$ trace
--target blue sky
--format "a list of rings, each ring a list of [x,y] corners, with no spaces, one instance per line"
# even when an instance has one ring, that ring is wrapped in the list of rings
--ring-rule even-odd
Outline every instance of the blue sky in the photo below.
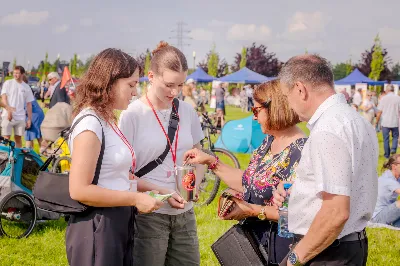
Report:
[[[90,55],[109,47],[116,47],[134,55],[140,54],[148,48],[153,49],[161,39],[174,44],[177,40],[171,39],[178,21],[184,21],[192,39],[187,41],[190,45],[183,48],[188,59],[189,65],[193,65],[192,53],[196,50],[196,63],[203,60],[214,43],[219,54],[231,64],[236,53],[253,42],[265,44],[270,52],[275,52],[280,60],[284,61],[294,55],[302,53],[306,50],[318,53],[335,63],[345,61],[351,57],[353,62],[357,62],[362,52],[371,47],[375,35],[379,32],[384,47],[388,49],[393,62],[400,62],[400,22],[398,12],[400,8],[400,1],[396,0],[375,1],[367,0],[337,0],[333,1],[315,0],[292,0],[282,1],[256,0],[240,1],[208,0],[196,1],[192,0],[146,1],[131,0],[97,1],[56,1],[40,0],[32,1],[20,0],[13,3],[9,1],[1,0],[0,17],[0,61],[12,61],[15,56],[19,64],[37,65],[48,50],[50,62],[55,60],[58,53],[64,59],[69,60],[75,52],[84,60]]]

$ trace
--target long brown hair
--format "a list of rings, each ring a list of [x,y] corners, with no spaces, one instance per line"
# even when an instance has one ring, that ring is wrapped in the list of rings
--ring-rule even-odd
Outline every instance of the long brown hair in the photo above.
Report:
[[[95,56],[86,73],[82,78],[76,90],[76,96],[74,106],[74,116],[78,115],[85,107],[90,107],[100,116],[106,121],[111,122],[116,122],[117,119],[113,109],[115,97],[112,87],[118,79],[131,77],[135,71],[139,66],[135,59],[121,50],[112,48],[109,48],[102,51],[97,55]]]
[[[395,154],[391,156],[390,156],[387,162],[383,164],[382,170],[383,169],[385,169],[392,170],[392,166],[397,163],[397,160],[400,156],[400,154]]]
[[[290,127],[295,125],[300,122],[298,115],[290,108],[286,97],[282,93],[280,86],[280,82],[277,78],[276,80],[269,81],[259,85],[255,89],[253,95],[254,100],[258,103],[262,105],[263,103],[270,102],[266,110],[268,117],[266,123],[266,127],[270,130],[282,130]]]
[[[178,49],[170,45],[166,42],[160,41],[156,49],[151,52],[153,56],[151,60],[150,66],[150,70],[157,75],[161,75],[164,69],[166,69],[178,72],[183,72],[188,70],[188,66],[186,58],[182,52]]]

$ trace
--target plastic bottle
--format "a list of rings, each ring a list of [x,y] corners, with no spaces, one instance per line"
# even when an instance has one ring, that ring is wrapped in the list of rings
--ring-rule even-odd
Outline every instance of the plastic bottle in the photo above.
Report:
[[[279,208],[279,212],[278,229],[278,234],[280,237],[289,238],[293,237],[293,234],[289,232],[288,227],[288,210],[289,198],[289,194],[287,194],[287,195],[284,202],[283,201],[282,207]],[[284,184],[284,188],[286,192],[292,185],[293,184]]]

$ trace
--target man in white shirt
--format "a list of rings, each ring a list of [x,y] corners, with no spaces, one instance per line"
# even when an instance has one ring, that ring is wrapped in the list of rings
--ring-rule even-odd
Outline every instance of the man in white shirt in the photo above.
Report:
[[[2,103],[5,107],[2,113],[2,120],[1,124],[2,134],[3,137],[9,139],[12,134],[13,129],[14,131],[14,136],[16,147],[21,148],[22,146],[22,137],[25,133],[25,129],[29,129],[31,127],[32,109],[32,102],[34,98],[31,88],[22,80],[25,70],[22,66],[15,66],[13,73],[14,79],[6,81],[3,86],[1,93]],[[26,120],[26,115],[29,118]]]
[[[357,91],[356,90],[353,96],[352,103],[358,106],[359,107],[361,105],[362,101],[362,89],[359,88]]]
[[[279,75],[283,93],[287,98],[290,105],[303,121],[307,121],[310,135],[302,151],[302,156],[296,171],[296,178],[290,192],[288,224],[290,232],[295,234],[295,244],[288,256],[288,260],[284,260],[280,265],[366,265],[368,250],[368,241],[365,232],[365,228],[373,213],[377,198],[377,178],[378,144],[375,131],[371,124],[347,104],[344,95],[335,93],[333,75],[331,67],[327,60],[317,55],[302,55],[290,59],[282,69]],[[281,183],[274,195],[274,202],[280,207],[286,194]]]
[[[381,99],[377,107],[378,111],[376,121],[377,125],[382,117],[381,125],[382,127],[382,131],[384,142],[384,156],[387,160],[390,156],[390,154],[395,154],[397,151],[398,142],[399,134],[399,125],[400,103],[400,97],[394,93],[394,85],[389,85],[386,89],[387,94],[383,97]],[[392,148],[390,148],[390,131],[392,135]]]

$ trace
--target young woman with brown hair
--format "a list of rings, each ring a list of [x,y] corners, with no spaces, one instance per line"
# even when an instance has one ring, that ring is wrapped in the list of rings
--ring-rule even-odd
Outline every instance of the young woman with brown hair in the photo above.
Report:
[[[163,188],[162,194],[173,192],[176,188],[175,173],[176,165],[183,165],[183,154],[194,147],[201,148],[200,141],[204,138],[199,119],[193,107],[188,103],[180,101],[177,109],[173,99],[180,93],[185,82],[188,68],[186,59],[182,52],[164,42],[160,42],[157,48],[153,51],[153,55],[148,76],[151,85],[148,90],[147,94],[130,104],[127,110],[121,114],[120,123],[121,130],[135,149],[137,156],[137,169],[141,170],[147,166],[149,162],[156,160],[166,149],[166,145],[170,145],[168,153],[163,162],[158,162],[155,168],[140,178]],[[173,198],[158,210],[149,214],[138,215],[136,219],[137,225],[137,231],[135,235],[134,260],[135,265],[150,265],[154,266],[175,265],[200,265],[199,248],[195,216],[192,202],[183,204],[182,199],[175,193]],[[174,107],[174,113],[178,109],[179,124],[177,128],[173,142],[168,140],[167,134],[171,112]],[[197,165],[196,181],[201,182],[205,167]]]
[[[135,168],[135,157],[133,149],[119,129],[116,124],[117,119],[114,113],[115,109],[122,110],[126,109],[132,96],[136,94],[136,85],[139,79],[139,68],[137,62],[129,55],[119,50],[110,48],[99,53],[93,60],[86,74],[82,79],[76,91],[73,128],[69,138],[69,144],[72,156],[69,189],[71,198],[92,207],[89,212],[79,215],[72,215],[69,220],[66,235],[67,258],[70,265],[88,266],[93,265],[132,265],[133,235],[133,220],[136,209],[140,212],[147,213],[159,208],[162,203],[146,194],[132,191],[129,172],[130,168]],[[95,176],[98,180],[97,185],[92,183]]]

